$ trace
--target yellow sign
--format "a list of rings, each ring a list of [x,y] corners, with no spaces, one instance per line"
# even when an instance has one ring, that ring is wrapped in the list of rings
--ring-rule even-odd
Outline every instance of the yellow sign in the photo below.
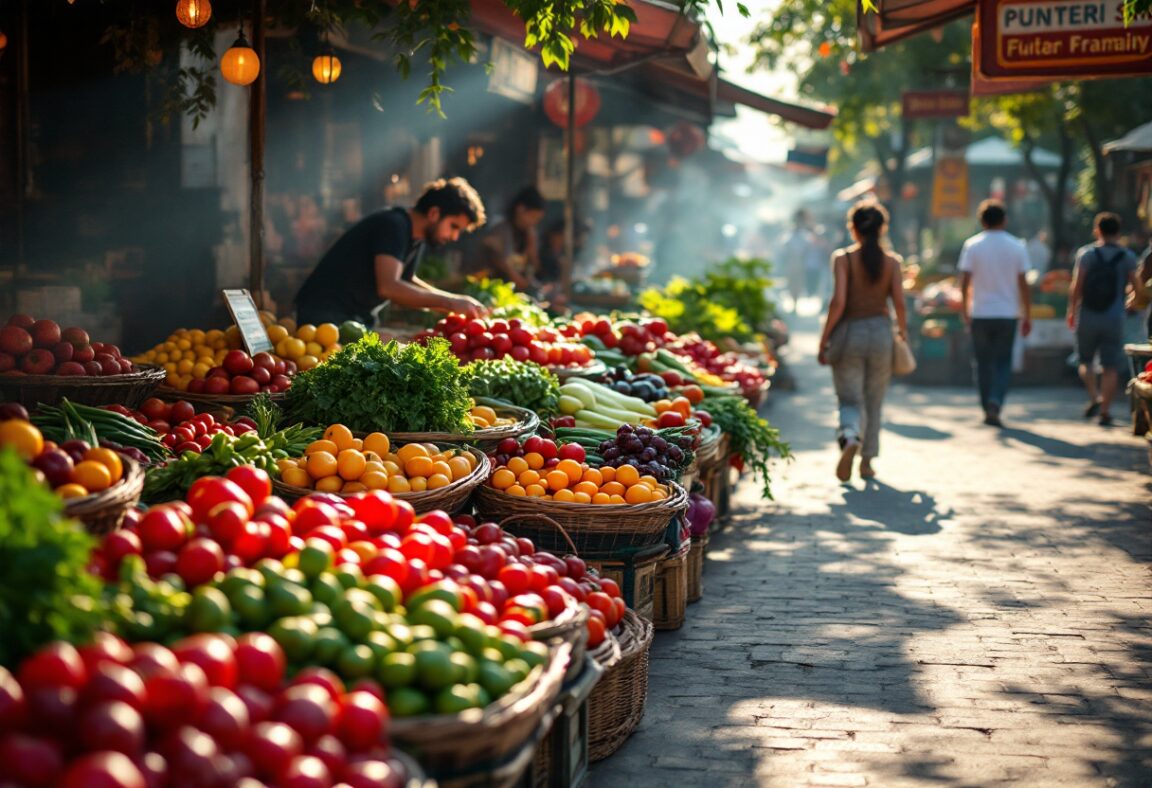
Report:
[[[963,218],[969,216],[968,181],[968,169],[967,162],[962,156],[939,158],[934,168],[932,214],[934,218]]]

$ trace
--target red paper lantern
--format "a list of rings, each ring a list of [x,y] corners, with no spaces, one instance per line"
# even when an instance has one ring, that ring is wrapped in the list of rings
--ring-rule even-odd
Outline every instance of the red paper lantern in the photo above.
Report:
[[[666,132],[667,144],[671,152],[678,158],[687,158],[702,149],[706,143],[706,134],[701,128],[687,121],[679,121]]]
[[[566,128],[568,124],[569,94],[567,77],[553,81],[544,91],[543,106],[546,115],[553,123],[562,128]],[[601,105],[601,98],[598,90],[591,82],[578,78],[575,81],[575,126],[580,127],[588,124],[597,114]]]

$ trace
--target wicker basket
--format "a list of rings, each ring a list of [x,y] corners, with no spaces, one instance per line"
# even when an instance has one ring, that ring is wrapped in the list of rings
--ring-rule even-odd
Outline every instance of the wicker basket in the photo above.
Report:
[[[393,498],[406,501],[413,506],[417,514],[423,514],[435,510],[442,510],[454,515],[462,510],[468,502],[473,490],[483,483],[489,475],[490,465],[488,457],[476,448],[455,446],[451,448],[464,448],[477,458],[476,468],[467,476],[439,489],[420,492],[393,493]],[[273,481],[273,491],[286,501],[291,503],[316,491],[311,489],[286,484],[277,479]],[[331,493],[345,498],[356,493]]]
[[[229,419],[237,412],[246,409],[258,395],[242,395],[194,393],[165,386],[160,386],[155,392],[157,397],[169,402],[183,400],[193,404],[198,412],[204,412],[222,416]],[[274,402],[280,404],[286,400],[287,396],[286,392],[267,392],[269,398]]]
[[[727,437],[718,426],[714,425],[703,430],[701,434],[701,440],[695,452],[698,471],[702,472],[706,468],[712,466],[718,461],[722,448],[722,444],[727,441]]]
[[[700,600],[703,596],[702,575],[704,567],[705,556],[709,540],[708,534],[701,536],[693,536],[687,560],[687,602],[690,604]]]
[[[569,655],[568,648],[562,645],[550,663],[538,667],[522,682],[504,696],[483,709],[470,709],[455,715],[435,715],[392,719],[390,727],[392,740],[415,757],[441,787],[462,788],[466,786],[513,786],[531,761],[537,740],[545,735],[557,710],[557,704]],[[511,762],[517,768],[507,768]]]
[[[662,543],[653,546],[625,552],[610,559],[599,560],[594,558],[587,559],[588,568],[595,570],[599,576],[614,580],[620,588],[625,604],[639,616],[651,621],[654,617],[655,587],[661,560],[668,554],[668,546]]]
[[[690,548],[661,560],[658,568],[654,591],[654,609],[653,624],[655,629],[665,631],[679,629],[685,622],[688,591],[687,563]]]
[[[70,499],[65,502],[65,514],[69,517],[78,520],[84,524],[86,530],[93,535],[103,535],[116,530],[120,527],[128,510],[139,502],[145,479],[144,470],[138,463],[126,457],[121,457],[124,470],[123,479],[115,485],[99,493],[83,497]]]
[[[479,514],[485,519],[499,522],[516,515],[544,515],[560,524],[570,538],[570,544],[566,543],[551,526],[540,527],[529,522],[516,523],[515,535],[530,538],[539,548],[554,552],[574,547],[580,557],[610,557],[625,549],[652,545],[661,542],[670,519],[687,509],[688,499],[685,489],[672,482],[670,496],[663,500],[634,505],[600,505],[569,503],[537,498],[513,496],[484,485],[477,490],[475,502]]]
[[[499,426],[486,429],[480,429],[470,434],[436,433],[389,433],[390,439],[398,444],[415,442],[426,443],[466,443],[477,447],[486,452],[494,449],[501,440],[511,437],[516,438],[533,433],[540,427],[539,415],[529,409],[512,406],[493,406],[498,415],[506,415],[516,419],[516,424]],[[364,437],[359,432],[358,437]]]
[[[390,757],[400,762],[403,766],[409,779],[404,784],[404,788],[437,788],[436,783],[428,778],[423,768],[414,758],[400,750],[392,749]]]
[[[590,760],[594,762],[608,758],[630,737],[643,717],[648,687],[649,650],[655,633],[651,623],[639,617],[632,611],[628,611],[623,619],[619,638],[620,660],[608,669],[589,699],[589,738]]]
[[[693,485],[699,476],[699,461],[695,457],[692,462],[685,468],[681,472],[678,482],[686,491],[691,491]]]
[[[160,367],[142,367],[138,372],[102,377],[45,375],[0,375],[0,400],[17,402],[30,409],[38,405],[57,405],[64,397],[75,403],[95,406],[113,404],[122,404],[133,409],[142,403],[165,378],[166,372]]]

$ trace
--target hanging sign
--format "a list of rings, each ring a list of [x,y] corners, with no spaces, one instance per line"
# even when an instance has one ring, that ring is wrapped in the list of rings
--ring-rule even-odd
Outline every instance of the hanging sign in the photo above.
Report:
[[[227,307],[240,332],[242,341],[250,355],[260,352],[272,352],[274,348],[268,336],[255,304],[248,290],[244,289],[224,289],[222,293]]]
[[[963,218],[969,216],[968,195],[968,165],[962,154],[958,156],[941,157],[934,166],[932,213],[934,218]]]
[[[983,76],[993,78],[1043,77],[1057,80],[1125,76],[1152,75],[1152,14],[1142,14],[1126,26],[1123,14],[1124,0],[1106,0],[1102,2],[1085,2],[1077,0],[985,0],[979,4],[978,21],[981,31],[980,65]]]
[[[902,96],[902,116],[906,119],[961,117],[969,115],[969,93],[965,90],[926,90],[924,91],[903,91]]]
[[[538,58],[534,55],[494,37],[492,43],[488,91],[530,106],[535,101],[538,74]]]

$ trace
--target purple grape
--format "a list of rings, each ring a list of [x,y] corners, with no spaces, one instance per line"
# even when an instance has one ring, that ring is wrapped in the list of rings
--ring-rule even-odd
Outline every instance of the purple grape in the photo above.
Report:
[[[668,447],[668,442],[662,437],[656,434],[651,440],[649,446],[657,451],[657,452],[662,453],[666,451]]]
[[[600,453],[605,461],[612,461],[616,460],[621,456],[621,452],[619,448],[615,446],[610,446],[609,448],[603,449]]]
[[[684,451],[677,446],[670,446],[665,453],[666,458],[674,464],[678,464],[682,462],[685,456]]]
[[[658,454],[656,450],[650,446],[649,446],[640,453],[640,460],[645,463],[649,463],[653,461],[657,458]]]

